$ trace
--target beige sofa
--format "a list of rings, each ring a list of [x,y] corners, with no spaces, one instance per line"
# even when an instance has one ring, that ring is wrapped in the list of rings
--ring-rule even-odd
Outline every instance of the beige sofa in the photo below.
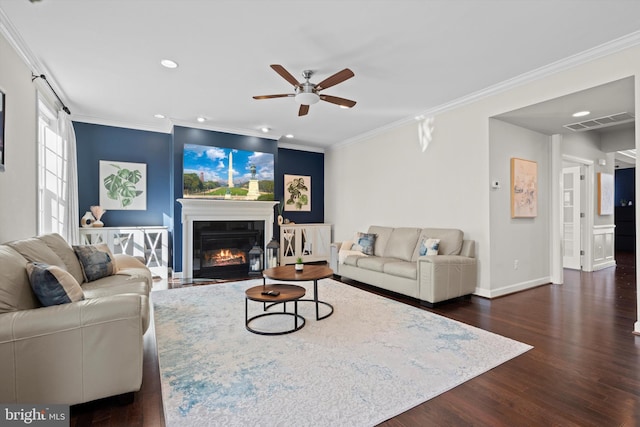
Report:
[[[151,273],[140,261],[127,255],[114,255],[116,267],[115,274],[85,283],[82,267],[73,249],[60,235],[51,234],[0,244],[0,379],[0,403],[21,403],[76,404],[139,390],[141,386],[143,358],[143,335],[149,324],[149,294],[152,283]],[[26,268],[28,261],[36,261],[59,267],[72,275],[81,286],[85,300],[43,307],[32,290]]]
[[[371,226],[367,233],[376,235],[373,254],[368,256],[360,253],[349,252],[349,248],[343,247],[343,242],[336,242],[331,245],[331,255],[330,266],[337,275],[419,299],[421,304],[432,307],[437,303],[455,298],[470,296],[475,290],[477,282],[477,261],[475,257],[475,241],[463,239],[463,231],[456,229],[428,228],[414,228],[408,227],[396,228],[381,226]],[[440,239],[438,255],[419,255],[421,243],[426,238]]]

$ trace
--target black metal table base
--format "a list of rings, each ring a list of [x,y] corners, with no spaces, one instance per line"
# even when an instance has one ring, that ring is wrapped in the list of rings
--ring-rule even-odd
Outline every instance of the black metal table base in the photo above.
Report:
[[[284,304],[282,312],[269,312],[260,314],[249,318],[248,315],[248,298],[245,298],[245,326],[248,331],[256,334],[273,336],[274,335],[285,335],[302,329],[305,325],[306,321],[304,317],[298,314],[298,309],[297,302],[300,300],[294,300],[294,312],[292,313],[286,311],[286,301],[280,303]],[[253,329],[250,325],[251,322],[259,318],[270,316],[275,316],[286,315],[294,317],[294,328],[289,330],[272,332]],[[267,305],[266,303],[263,303],[264,311],[274,304]]]
[[[332,315],[334,311],[334,309],[332,305],[324,301],[317,300],[311,299],[298,299],[297,302],[312,302],[316,303],[316,320],[321,320],[326,318]],[[319,304],[322,304],[330,308],[330,312],[322,316],[319,315]],[[270,304],[265,307],[265,310],[267,310],[271,307],[283,303],[281,302],[276,302]],[[275,314],[282,314],[280,313],[272,313]]]
[[[314,302],[316,305],[316,320],[318,321],[326,318],[332,315],[334,311],[334,307],[330,304],[324,301],[318,300],[318,279],[313,280],[314,284],[314,299],[299,299],[296,301],[305,302]],[[330,308],[330,312],[325,315],[321,317],[319,314],[319,304],[322,304]],[[268,305],[265,304],[265,310],[267,310],[271,307],[278,304],[283,302],[275,302]],[[267,284],[266,283],[266,278],[263,278],[263,283]]]

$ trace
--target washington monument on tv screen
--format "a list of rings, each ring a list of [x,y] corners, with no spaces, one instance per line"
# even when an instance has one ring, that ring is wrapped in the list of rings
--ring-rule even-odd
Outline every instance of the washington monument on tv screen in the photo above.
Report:
[[[228,175],[228,185],[229,189],[234,187],[233,180],[233,164],[232,166],[233,160],[233,152],[230,152],[229,156]]]

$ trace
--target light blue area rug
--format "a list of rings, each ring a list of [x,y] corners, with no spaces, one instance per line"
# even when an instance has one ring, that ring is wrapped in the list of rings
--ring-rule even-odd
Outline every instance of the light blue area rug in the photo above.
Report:
[[[299,312],[307,319],[304,328],[291,334],[278,336],[264,336],[247,332],[244,322],[245,310],[244,290],[263,282],[256,280],[152,292],[166,426],[371,426],[393,417],[529,350],[531,346],[328,279],[319,282],[320,299],[331,303],[336,308],[333,315],[321,321],[315,321],[315,305],[310,302],[299,302]],[[290,328],[294,322],[291,316],[271,316],[252,323],[255,328]],[[249,301],[250,315],[262,312],[262,304]],[[308,289],[306,298],[312,297],[312,282],[301,282]],[[321,315],[329,309],[321,306]]]

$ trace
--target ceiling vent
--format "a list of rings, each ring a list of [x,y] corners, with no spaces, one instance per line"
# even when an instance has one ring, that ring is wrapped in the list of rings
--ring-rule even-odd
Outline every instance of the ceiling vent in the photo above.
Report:
[[[564,125],[562,126],[573,131],[581,131],[592,130],[635,121],[635,116],[627,112],[623,112],[602,117]]]

